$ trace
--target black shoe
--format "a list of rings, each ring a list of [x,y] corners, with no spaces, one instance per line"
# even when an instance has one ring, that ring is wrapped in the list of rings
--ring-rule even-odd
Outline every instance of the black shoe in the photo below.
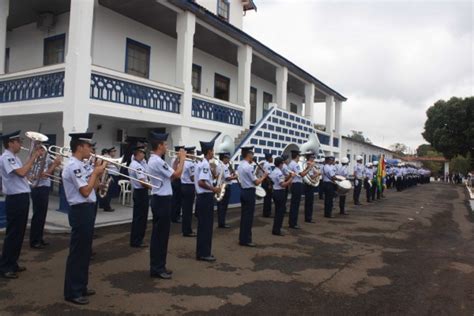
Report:
[[[81,296],[81,297],[74,298],[70,298],[66,299],[65,300],[74,304],[81,305],[85,305],[89,304],[89,300],[85,297]]]
[[[171,221],[174,223],[182,223],[182,219],[181,218],[179,218]]]
[[[23,272],[27,270],[26,267],[22,266],[18,266],[15,272],[20,273],[18,272]]]
[[[50,245],[50,243],[43,240],[39,243],[41,243],[41,245],[46,246]]]
[[[142,244],[134,245],[129,245],[133,248],[147,248],[148,246],[147,244],[143,243]]]
[[[171,270],[165,269],[165,272],[170,275],[174,274],[173,273],[173,271]]]
[[[312,220],[305,220],[306,223],[315,223],[315,221],[311,219]]]
[[[92,289],[88,289],[83,293],[83,297],[88,296],[92,296],[96,294],[96,291]]]
[[[333,215],[326,215],[323,217],[330,218],[335,218],[335,216]]]
[[[193,232],[188,234],[183,234],[183,237],[197,237],[197,234]]]
[[[201,257],[197,257],[197,260],[201,261],[212,262],[216,261],[216,258],[215,257],[211,255],[212,256]]]
[[[9,272],[5,272],[1,275],[5,278],[8,279],[16,279],[18,278],[18,274],[16,272],[10,271]]]
[[[301,227],[297,225],[293,226],[289,226],[289,228],[294,229],[301,229]]]
[[[355,203],[355,205],[359,205],[357,206],[364,205],[362,203],[358,202],[359,203]]]
[[[284,236],[285,235],[281,232],[272,232],[272,235],[280,236]]]
[[[112,208],[108,208],[110,209],[104,209],[104,212],[113,212],[116,210]]]
[[[231,228],[231,226],[227,224],[223,224],[225,225],[219,225],[218,228],[225,228],[223,229]]]
[[[249,242],[251,243],[239,243],[240,246],[251,247],[256,247],[256,244]]]
[[[166,272],[163,272],[159,273],[152,273],[149,275],[153,278],[167,279],[171,279],[172,278],[171,274],[170,274]]]
[[[29,246],[32,248],[35,249],[44,249],[45,247],[40,243],[36,243]]]
[[[340,215],[350,215],[346,212],[341,212]]]

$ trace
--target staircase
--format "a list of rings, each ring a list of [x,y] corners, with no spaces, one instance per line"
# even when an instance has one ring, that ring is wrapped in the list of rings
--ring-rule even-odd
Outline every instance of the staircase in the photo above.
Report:
[[[250,128],[248,128],[246,129],[241,131],[238,135],[234,140],[235,148],[237,148],[241,143],[245,137],[246,137],[250,130]]]

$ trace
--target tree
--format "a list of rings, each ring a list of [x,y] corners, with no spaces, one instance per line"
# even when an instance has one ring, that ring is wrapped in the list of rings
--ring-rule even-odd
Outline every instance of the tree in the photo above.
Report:
[[[347,137],[360,142],[363,142],[371,144],[372,143],[370,139],[364,136],[362,131],[351,130],[351,134],[349,135],[347,135]]]
[[[427,144],[422,144],[421,146],[420,144],[416,150],[416,153],[418,157],[422,157],[427,156],[428,152],[435,152],[434,148],[431,145]],[[440,154],[438,154],[438,156],[443,156]]]
[[[464,175],[468,175],[467,174],[470,170],[470,158],[468,154],[468,157],[461,156],[457,156],[450,161],[450,171],[456,173],[460,173]]]
[[[407,150],[409,148],[404,144],[400,143],[396,143],[389,146],[389,149],[401,156],[403,156]]]
[[[459,155],[465,156],[469,153],[470,157],[474,157],[474,97],[463,98],[452,97],[449,101],[439,100],[426,111],[427,117],[422,135],[431,145],[435,150],[443,154],[447,159],[451,159]]]

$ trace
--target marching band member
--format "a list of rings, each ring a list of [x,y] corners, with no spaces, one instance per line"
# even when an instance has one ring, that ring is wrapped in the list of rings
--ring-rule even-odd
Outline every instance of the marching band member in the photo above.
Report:
[[[172,193],[171,216],[171,221],[174,223],[182,223],[182,216],[181,193],[181,181],[180,177],[176,177],[171,183],[172,187]],[[177,156],[172,159],[171,164],[173,170],[177,169],[180,162],[178,156]],[[185,147],[184,146],[175,146],[174,149],[177,153],[178,152]]]
[[[292,173],[291,172],[288,167],[288,163],[289,157],[287,154],[284,154],[280,157],[283,159],[282,172],[286,179],[288,179]],[[285,189],[285,206],[286,204],[288,199],[289,191],[290,191],[291,183]],[[287,213],[286,207],[285,209],[285,213]]]
[[[347,178],[349,173],[348,170],[349,159],[346,157],[342,157],[341,160],[341,165],[336,168],[336,175],[339,175],[344,177]],[[347,211],[346,213],[345,211],[345,207],[346,195],[339,195],[339,202],[340,214],[343,215],[348,215]]]
[[[30,228],[30,247],[36,249],[42,249],[49,244],[43,240],[43,235],[45,222],[47,214],[49,198],[49,194],[51,187],[51,178],[47,175],[52,175],[55,169],[61,165],[61,157],[58,155],[54,161],[50,158],[44,147],[39,147],[39,155],[42,156],[47,155],[44,170],[44,174],[35,187],[31,187],[31,196],[33,211]]]
[[[313,164],[309,162],[305,170],[301,170],[300,166],[298,163],[300,155],[300,150],[292,150],[291,153],[292,160],[288,166],[290,171],[296,174],[292,181],[291,190],[290,214],[289,215],[289,227],[293,229],[300,229],[297,223],[300,203],[303,191],[303,187],[302,178],[308,173]]]
[[[271,217],[272,185],[268,176],[266,180],[262,182],[262,188],[265,190],[266,194],[264,198],[263,209],[263,217]],[[273,158],[271,153],[265,153],[265,159],[264,161],[260,163],[260,165],[265,172],[269,174],[272,172],[272,168]],[[261,170],[257,171],[257,172],[259,176],[263,175],[263,172]]]
[[[13,279],[19,278],[17,272],[22,272],[27,269],[18,265],[18,261],[22,246],[28,219],[30,187],[28,183],[27,176],[33,165],[35,160],[40,154],[36,148],[24,166],[17,155],[21,150],[22,141],[20,137],[20,129],[18,131],[0,136],[5,150],[0,159],[0,171],[2,179],[2,188],[3,192],[6,196],[5,203],[5,209],[7,222],[2,254],[0,261],[0,272],[4,278]]]
[[[226,186],[224,197],[217,204],[218,228],[230,228],[231,226],[226,223],[226,215],[230,198],[232,181],[236,179],[237,177],[234,172],[231,168],[230,161],[230,153],[226,152],[226,153],[219,153],[219,159],[221,162],[218,166],[218,174],[223,172],[225,180]]]
[[[283,173],[283,169],[284,161],[280,156],[275,159],[275,167],[269,177],[273,183],[273,200],[275,204],[275,213],[273,226],[272,233],[274,235],[281,236],[285,235],[281,231],[282,226],[285,212],[286,212],[286,189],[293,180],[294,174],[290,172],[287,178]]]
[[[323,178],[324,200],[324,216],[329,218],[333,218],[332,212],[334,195],[335,195],[335,186],[334,182],[336,173],[335,174],[334,157],[332,156],[327,156],[325,159],[325,163],[323,169]]]
[[[372,163],[368,162],[370,163],[367,163],[364,173],[365,178],[364,179],[364,186],[366,191],[366,195],[367,203],[371,203],[373,202],[371,199],[371,187],[375,185],[374,183],[373,185],[373,174]]]
[[[378,161],[376,161],[374,160],[372,164],[374,168],[373,169],[373,184],[371,190],[371,200],[374,201],[375,201],[377,195],[377,199],[380,199],[379,180],[377,176],[378,165]]]
[[[200,143],[204,158],[196,168],[195,181],[195,187],[197,195],[196,204],[196,208],[198,223],[197,232],[196,255],[197,260],[212,262],[216,260],[211,251],[212,245],[212,239],[214,216],[214,194],[220,193],[220,187],[213,187],[213,177],[209,163],[209,162],[214,156],[214,141],[210,142],[201,142]]]
[[[94,229],[96,195],[95,190],[98,185],[98,180],[100,176],[105,170],[106,164],[96,165],[90,176],[84,167],[84,160],[90,157],[93,133],[73,133],[68,135],[71,137],[70,146],[72,155],[62,173],[63,183],[66,197],[70,207],[68,215],[71,231],[69,254],[67,258],[64,289],[64,299],[75,304],[84,305],[89,303],[87,296],[95,295],[95,291],[88,289],[88,275]]]
[[[177,158],[180,160],[176,165],[176,170],[172,169],[162,158],[167,153],[167,142],[168,134],[161,134],[152,132],[150,138],[151,149],[152,153],[148,163],[147,173],[160,179],[151,178],[152,190],[152,200],[151,205],[153,217],[153,225],[150,246],[150,276],[165,279],[171,279],[172,270],[166,269],[166,261],[170,228],[172,200],[173,190],[172,192],[171,181],[179,178],[182,174],[186,153],[183,149],[179,150]]]
[[[324,200],[324,186],[320,185],[318,187],[318,192],[319,200]],[[321,170],[321,176],[322,176],[324,165],[325,158],[320,158],[318,162],[319,169]]]
[[[362,187],[362,184],[364,180],[364,167],[362,161],[363,160],[362,156],[358,155],[356,158],[356,164],[354,167],[353,175],[354,177],[354,187],[353,196],[354,204],[357,205],[362,205],[360,202],[360,195]]]
[[[192,227],[192,214],[195,198],[195,183],[194,185],[195,177],[194,173],[195,171],[195,162],[186,159],[184,163],[183,169],[183,173],[181,177],[181,186],[180,184],[181,192],[180,196],[182,200],[181,202],[182,210],[182,232],[183,236],[188,237],[197,237],[196,233],[193,232]],[[195,151],[195,147],[185,147],[186,154],[194,155]]]
[[[114,189],[118,180],[118,175],[119,171],[117,166],[114,164],[110,164],[107,168],[108,176],[113,179],[110,183],[110,185],[105,196],[102,199],[100,196],[98,197],[99,203],[99,207],[103,209],[104,212],[113,212],[116,210],[111,207],[111,200]],[[102,150],[102,154],[107,157],[114,158],[117,151],[115,147],[110,147],[112,148],[107,148]]]
[[[151,188],[148,184],[148,178],[144,173],[148,166],[145,157],[146,154],[144,146],[137,145],[133,149],[133,154],[131,162],[129,166],[129,176],[139,180],[131,180],[131,184],[133,188],[133,213],[130,237],[130,246],[136,248],[143,248],[147,246],[143,242],[145,235],[149,209],[149,189]]]
[[[314,223],[313,218],[314,195],[314,193],[315,187],[311,185],[304,183],[305,205],[305,222],[310,223]],[[315,156],[313,152],[306,152],[305,155],[308,163],[312,163],[314,165]],[[313,168],[312,167],[308,173],[308,174],[313,180],[317,175]]]
[[[239,245],[244,246],[253,247],[257,246],[252,241],[252,229],[255,207],[255,202],[256,198],[255,191],[255,186],[260,184],[267,178],[268,174],[265,173],[262,177],[256,178],[252,164],[253,160],[253,146],[248,147],[241,147],[243,161],[239,165],[237,170],[241,187],[241,192],[240,196],[241,204],[241,216],[239,238]]]

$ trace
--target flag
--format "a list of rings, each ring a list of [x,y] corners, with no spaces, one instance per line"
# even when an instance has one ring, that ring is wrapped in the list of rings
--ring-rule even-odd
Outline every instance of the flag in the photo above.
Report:
[[[381,192],[383,187],[383,180],[386,174],[385,171],[385,162],[383,153],[380,157],[377,169],[377,183],[379,191]]]

